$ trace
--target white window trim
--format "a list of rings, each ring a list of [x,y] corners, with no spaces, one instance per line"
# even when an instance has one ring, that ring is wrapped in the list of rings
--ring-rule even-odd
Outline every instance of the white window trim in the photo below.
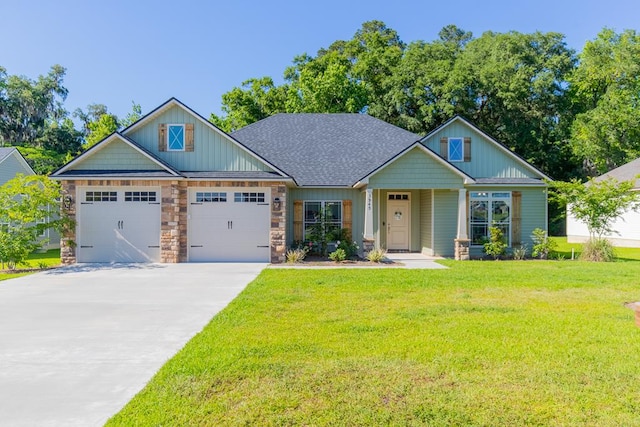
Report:
[[[487,201],[487,207],[488,211],[487,218],[487,231],[494,225],[492,217],[493,215],[492,207],[493,201],[500,200],[507,201],[509,209],[508,221],[501,223],[507,225],[506,239],[508,247],[511,247],[511,236],[513,207],[512,202],[513,196],[513,192],[509,191],[469,191],[469,202],[468,213],[469,217],[468,221],[469,227],[469,238],[472,239],[472,224],[480,224],[482,223],[472,221],[471,202],[476,201]],[[508,193],[509,197],[494,198],[493,195],[497,193]],[[475,193],[487,193],[487,197],[479,197],[475,198],[471,196]],[[471,240],[471,246],[478,247],[482,247],[482,244],[474,243]],[[489,238],[488,234],[484,237]]]
[[[167,129],[166,134],[167,139],[166,141],[167,151],[180,152],[184,152],[186,147],[186,132],[185,125],[183,124],[167,124]],[[182,129],[182,148],[180,149],[172,149],[170,146],[170,136],[171,132],[170,131],[171,127],[181,127]]]
[[[464,162],[464,138],[462,137],[449,137],[448,139],[447,150],[447,159],[451,162]],[[460,142],[460,158],[458,159],[452,159],[451,156],[451,141],[453,140],[459,140]]]

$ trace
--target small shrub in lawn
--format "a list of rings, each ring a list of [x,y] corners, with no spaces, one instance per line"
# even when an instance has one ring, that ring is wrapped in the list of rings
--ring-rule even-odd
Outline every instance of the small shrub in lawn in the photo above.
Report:
[[[484,243],[484,250],[487,255],[491,256],[496,260],[505,254],[507,248],[507,244],[505,241],[502,230],[497,227],[490,227],[489,232],[490,234],[488,242]]]
[[[342,249],[346,253],[346,257],[350,259],[351,258],[355,257],[358,253],[359,247],[355,241],[347,240],[342,240],[337,242],[337,247],[338,249]]]
[[[289,249],[286,253],[286,263],[298,263],[302,262],[305,258],[309,250],[307,247],[300,247],[296,248]]]
[[[528,252],[528,248],[526,244],[522,244],[518,247],[513,249],[512,255],[514,260],[524,260],[526,257]]]
[[[370,261],[375,263],[379,263],[384,259],[386,255],[386,251],[384,249],[380,248],[377,248],[373,249],[367,253],[366,258]]]
[[[582,260],[600,262],[609,262],[615,260],[615,251],[610,241],[604,238],[592,238],[585,243],[580,258]]]
[[[347,257],[346,253],[344,249],[339,248],[333,252],[329,254],[329,258],[333,261],[338,263],[344,261]]]
[[[557,241],[550,239],[546,231],[539,228],[533,230],[531,237],[534,243],[532,251],[532,257],[538,257],[541,259],[547,259],[551,253],[555,250],[557,246]]]

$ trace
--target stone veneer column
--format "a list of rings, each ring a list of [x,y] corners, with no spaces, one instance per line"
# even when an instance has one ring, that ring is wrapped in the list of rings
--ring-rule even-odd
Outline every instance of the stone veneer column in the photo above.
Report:
[[[69,209],[65,209],[63,202],[60,208],[62,215],[66,215],[71,219],[75,223],[61,234],[60,251],[61,263],[64,265],[68,265],[76,263],[76,228],[75,224],[76,218],[76,206],[79,201],[76,198],[76,181],[61,181],[62,193],[62,201],[67,197],[70,197],[72,202]]]
[[[177,180],[175,181],[161,181],[161,235],[160,239],[161,253],[161,262],[166,263],[176,263],[186,259],[186,221],[181,221],[181,206],[183,204],[186,217],[186,200],[181,203],[181,197],[185,191]],[[181,247],[181,240],[185,240],[184,248]]]
[[[287,201],[286,197],[287,193],[285,185],[277,184],[273,184],[271,187],[271,215],[270,242],[271,252],[270,257],[272,263],[281,263],[285,261],[286,255],[286,225]],[[280,207],[277,211],[274,207],[274,202],[277,197],[280,201]]]

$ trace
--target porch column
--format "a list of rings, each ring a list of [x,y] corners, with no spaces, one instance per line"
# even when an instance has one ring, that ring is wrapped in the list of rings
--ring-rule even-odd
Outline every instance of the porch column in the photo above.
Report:
[[[457,235],[454,241],[454,256],[456,260],[468,260],[470,256],[469,251],[469,245],[470,243],[467,232],[467,214],[466,189],[459,189],[458,200],[458,214]]]
[[[458,200],[458,214],[457,235],[457,239],[468,239],[467,230],[467,218],[466,195],[467,189],[459,189]]]
[[[374,236],[373,227],[373,189],[366,188],[365,193],[366,194],[365,207],[364,226],[363,243],[365,251],[373,249]]]

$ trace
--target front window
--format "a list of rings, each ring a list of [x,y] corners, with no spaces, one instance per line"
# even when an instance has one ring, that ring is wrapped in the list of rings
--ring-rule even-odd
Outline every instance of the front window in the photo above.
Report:
[[[449,138],[448,143],[448,160],[454,162],[461,162],[464,160],[463,151],[463,138]]]
[[[184,151],[185,147],[185,136],[184,125],[168,125],[167,139],[167,145],[168,151]]]
[[[470,239],[472,245],[482,245],[489,239],[489,227],[495,227],[500,228],[506,241],[510,246],[511,206],[511,192],[471,192],[469,196],[470,200],[469,207],[469,219]]]
[[[342,201],[304,201],[304,224],[305,240],[314,240],[314,234],[324,234],[336,231],[342,228]],[[319,228],[324,228],[324,230],[319,230]]]

